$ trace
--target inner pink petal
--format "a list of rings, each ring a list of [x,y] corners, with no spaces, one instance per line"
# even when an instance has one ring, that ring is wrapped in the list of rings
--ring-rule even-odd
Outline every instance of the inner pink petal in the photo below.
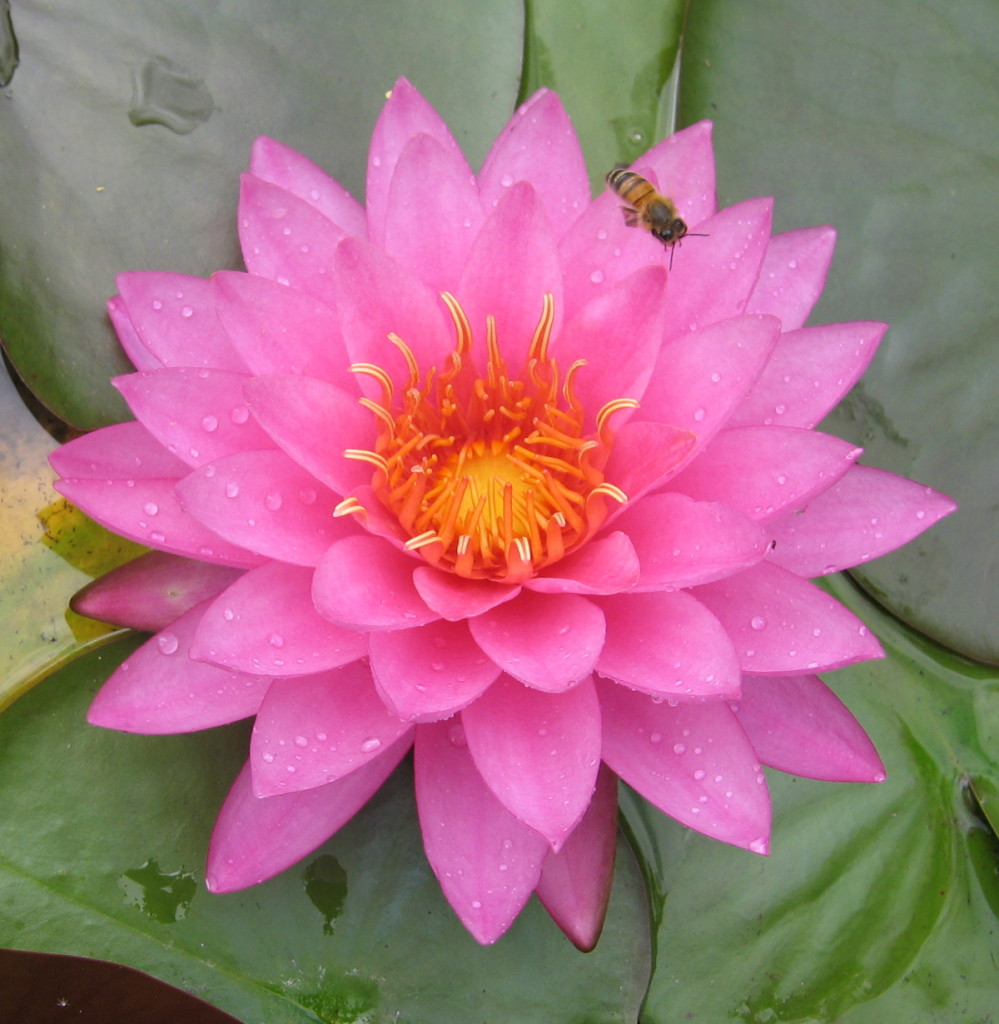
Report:
[[[654,146],[634,162],[635,167],[647,167],[653,171],[658,186],[676,205],[689,226],[696,226],[715,213],[715,172],[711,121],[701,121],[672,134]]]
[[[631,588],[637,583],[640,573],[639,560],[632,543],[626,533],[617,531],[589,542],[580,549],[554,564],[545,574],[525,581],[525,588],[540,593],[612,594]]]
[[[836,241],[836,231],[830,227],[815,227],[795,230],[772,236],[769,242],[757,283],[747,304],[746,311],[768,313],[779,317],[788,332],[802,326],[822,292]]]
[[[472,618],[517,596],[522,588],[518,586],[505,585],[491,580],[471,580],[428,566],[418,566],[413,573],[413,581],[419,594],[430,607],[446,620],[455,621]]]

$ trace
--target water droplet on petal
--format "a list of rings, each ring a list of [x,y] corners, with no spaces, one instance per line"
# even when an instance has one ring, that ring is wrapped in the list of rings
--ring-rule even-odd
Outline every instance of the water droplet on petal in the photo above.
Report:
[[[249,409],[244,405],[239,405],[231,409],[229,415],[232,422],[238,425],[245,423],[249,417]]]
[[[239,487],[237,483],[233,482],[228,482],[225,487],[225,493],[228,498],[234,498],[238,496],[239,492]]]
[[[157,644],[160,651],[166,655],[170,655],[176,652],[179,646],[179,641],[176,635],[169,633],[161,633],[157,639]]]
[[[308,741],[306,737],[302,735],[297,735],[294,740],[295,745],[301,748],[304,748],[308,746]]]
[[[754,616],[750,622],[751,628],[757,631],[763,630],[766,626],[766,619],[761,616]]]
[[[703,421],[706,415],[706,410],[703,408],[697,408],[693,414],[693,418],[695,422],[699,422]]]
[[[273,633],[268,637],[268,642],[272,647],[279,648],[283,647],[285,642],[284,638],[281,634]]]
[[[370,753],[380,748],[382,744],[382,742],[379,738],[373,737],[364,740],[361,745],[362,752],[366,753]]]
[[[592,283],[596,284],[600,284],[605,280],[605,275],[603,271],[599,269],[595,269],[589,276]]]
[[[158,513],[159,509],[157,504],[153,502],[146,502],[143,507],[146,514],[152,516],[156,515]]]
[[[682,743],[676,743],[673,747],[673,752],[678,755],[683,755],[686,751],[686,745]]]
[[[213,432],[217,429],[219,424],[217,417],[210,415],[206,415],[201,421],[202,428],[207,432]]]
[[[272,511],[276,511],[281,508],[283,501],[282,495],[277,492],[269,492],[265,498],[265,504],[266,508]]]
[[[273,754],[269,752],[262,753],[262,759],[264,762],[269,764],[273,762],[275,758]]]

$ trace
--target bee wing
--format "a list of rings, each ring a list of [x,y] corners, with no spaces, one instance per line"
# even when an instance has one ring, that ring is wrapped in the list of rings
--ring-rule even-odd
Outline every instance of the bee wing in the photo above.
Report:
[[[639,216],[637,211],[629,207],[621,207],[625,225],[631,227],[637,226],[639,222]]]

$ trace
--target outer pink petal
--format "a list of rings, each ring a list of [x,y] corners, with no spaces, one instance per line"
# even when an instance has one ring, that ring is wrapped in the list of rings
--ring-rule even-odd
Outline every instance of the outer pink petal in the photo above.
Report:
[[[256,138],[251,151],[250,174],[279,186],[315,207],[322,215],[344,229],[347,233],[362,236],[366,235],[366,218],[364,208],[338,183],[316,165],[296,151],[268,137],[263,136]]]
[[[464,160],[460,149],[444,122],[433,108],[405,78],[400,78],[395,84],[374,128],[369,153],[365,194],[369,233],[372,243],[383,246],[394,219],[393,210],[389,201],[390,188],[397,164],[406,145],[413,136],[421,133],[428,134],[458,158]]]
[[[535,577],[525,582],[525,588],[540,593],[613,594],[633,587],[640,577],[639,560],[634,547],[626,532],[613,532],[595,540],[591,540],[582,548],[552,566],[546,575]]]
[[[254,794],[262,797],[314,788],[347,775],[379,756],[400,737],[412,731],[412,725],[391,716],[375,692],[369,668],[363,661],[356,662],[307,677],[278,680],[271,686],[257,714],[251,741],[250,759]]]
[[[55,481],[54,487],[75,505],[106,528],[127,538],[163,551],[225,565],[249,567],[262,561],[258,555],[235,543],[228,542],[202,523],[190,516],[181,506],[177,493],[178,481],[173,479],[141,479],[111,480],[83,479]]]
[[[472,638],[465,623],[439,620],[418,628],[374,633],[370,635],[370,661],[375,683],[383,701],[398,718],[408,721],[434,721],[447,717],[475,700],[500,675],[500,669],[487,658]]]
[[[770,802],[765,781],[754,750],[731,709],[724,702],[682,703],[674,707],[610,683],[601,683],[600,696],[604,717],[604,761],[624,780],[658,808],[689,827],[717,839],[764,855],[769,850]]]
[[[107,303],[108,314],[125,354],[139,371],[158,369],[163,366],[162,362],[149,352],[133,325],[125,303],[120,295],[114,295]]]
[[[658,143],[635,161],[634,166],[651,168],[654,172],[658,185],[676,204],[689,226],[695,226],[715,213],[715,171],[712,141],[712,122],[701,121],[677,132]]]
[[[259,798],[253,795],[249,762],[242,769],[221,810],[211,839],[206,870],[206,885],[210,891],[218,893],[232,892],[259,883],[289,867],[311,852],[351,819],[381,786],[408,750],[411,742],[409,737],[403,737],[386,749],[381,756],[335,782],[302,792]]]
[[[813,427],[834,407],[865,370],[887,328],[886,324],[859,322],[805,328],[782,335],[767,366],[754,387],[730,418],[728,426],[740,426],[756,424]]]
[[[856,782],[881,782],[885,777],[883,764],[867,734],[843,703],[814,675],[786,677],[745,677],[742,697],[734,709],[761,762],[777,769],[801,776],[829,781]]]
[[[592,679],[588,679],[566,693],[552,694],[528,688],[508,676],[502,676],[481,697],[462,712],[462,723],[475,766],[492,791],[510,812],[544,836],[557,851],[583,816],[594,792],[601,751],[600,709]]]
[[[793,330],[802,326],[822,292],[836,241],[836,231],[829,226],[794,230],[773,236],[770,240],[758,280],[748,303],[746,311],[774,314],[781,319],[785,330]]]
[[[218,316],[230,335],[234,346],[254,374],[290,373],[316,377],[349,389],[357,389],[348,368],[349,361],[340,333],[339,319],[332,307],[311,295],[265,278],[234,272],[218,272],[211,279]]]
[[[373,468],[370,463],[344,458],[345,449],[372,450],[376,433],[373,414],[359,405],[355,394],[350,394],[333,385],[308,377],[288,375],[273,375],[253,379],[245,386],[245,395],[253,414],[273,441],[296,462],[341,496],[353,493],[358,486],[371,483]]]
[[[623,595],[601,601],[607,624],[607,638],[597,663],[597,672],[633,689],[683,699],[701,699],[737,696],[740,690],[741,673],[738,654],[721,623],[703,605],[685,592]]]
[[[427,858],[457,916],[480,944],[492,944],[507,930],[528,899],[538,881],[548,845],[544,838],[508,812],[487,787],[471,759],[461,726],[454,722],[418,726],[415,750],[415,778],[418,810]]]
[[[136,416],[166,449],[191,466],[200,466],[232,453],[272,447],[271,438],[248,416],[242,393],[243,383],[249,379],[246,375],[220,370],[176,367],[118,377],[112,381]]]
[[[507,673],[529,686],[551,693],[561,693],[578,684],[592,672],[604,642],[605,626],[603,613],[593,602],[577,594],[539,594],[524,590],[515,600],[499,606],[470,621],[471,632],[479,646]]]
[[[498,136],[484,162],[479,177],[479,189],[483,204],[488,208],[497,205],[511,183],[524,180],[534,184],[558,238],[565,232],[590,202],[590,190],[584,158],[575,132],[557,94],[542,88],[518,109]]]
[[[834,436],[792,427],[741,427],[721,432],[705,450],[671,481],[670,488],[699,500],[724,502],[755,520],[768,521],[788,509],[797,507],[830,486],[850,468],[862,450]]]
[[[631,592],[667,589],[700,584],[729,575],[758,562],[766,555],[770,541],[770,535],[755,522],[724,504],[693,501],[680,493],[654,494],[629,507],[615,521],[615,526],[629,536],[641,566],[640,577]]]
[[[389,254],[418,275],[423,282],[437,292],[454,289],[460,277],[467,254],[485,218],[472,175],[464,158],[429,135],[421,133],[413,137],[404,148],[391,183],[389,198],[390,209],[405,211],[405,215],[393,220],[386,231],[384,247]]]
[[[324,556],[317,567],[313,583],[313,599],[318,612],[329,620],[349,629],[371,630],[410,629],[440,618],[423,600],[413,584],[414,559],[398,552],[383,540],[369,536],[353,536],[337,542]]]
[[[815,577],[863,563],[901,546],[920,534],[957,507],[952,499],[914,481],[874,468],[855,465],[831,487],[794,512],[771,524],[770,529],[777,543],[770,560],[802,576]]]
[[[604,472],[606,480],[621,488],[629,499],[629,507],[650,490],[661,486],[678,473],[696,449],[697,439],[695,433],[662,423],[630,421],[615,433],[615,443]],[[610,518],[623,513],[621,509],[612,512]]]
[[[727,579],[695,588],[692,593],[722,622],[736,646],[744,671],[756,674],[795,674],[810,670],[827,670],[855,662],[884,656],[880,644],[859,619],[822,590],[790,572],[770,563],[763,563]]]
[[[333,256],[338,243],[346,234],[345,229],[326,218],[313,206],[283,188],[246,173],[241,179],[238,220],[240,241],[245,264],[251,274],[263,276],[304,291],[328,302],[332,299],[332,276]]]
[[[240,577],[241,570],[155,551],[140,556],[95,580],[74,595],[70,605],[77,613],[106,622],[152,632],[165,628],[185,612],[219,593]]]
[[[255,713],[272,681],[270,677],[233,672],[189,659],[189,646],[204,607],[200,605],[188,611],[123,662],[97,694],[88,713],[88,721],[92,724],[123,731],[147,734],[163,734],[196,731],[247,718]]]
[[[338,499],[331,491],[280,451],[256,451],[232,455],[195,471],[177,485],[177,491],[185,511],[222,537],[266,557],[301,565],[315,565],[333,542],[357,532],[354,525],[331,515]]]
[[[236,352],[216,314],[210,285],[207,280],[180,274],[148,271],[135,271],[121,274],[115,280],[130,321],[145,347],[164,366],[212,367],[245,373],[246,367]]]
[[[272,561],[245,574],[204,612],[191,648],[191,657],[253,674],[263,672],[277,677],[309,674],[337,667],[363,657],[367,652],[367,636],[341,629],[319,616],[311,603],[312,569]]]
[[[413,582],[418,592],[428,606],[446,620],[455,621],[472,618],[516,597],[521,591],[521,587],[500,584],[493,581],[465,579],[429,566],[419,566],[413,572]]]
[[[125,422],[97,430],[74,439],[52,452],[49,457],[50,464],[61,477],[79,479],[105,479],[109,478],[134,479],[149,478],[154,479],[179,478],[188,472],[188,466],[174,455],[166,451],[158,441],[139,422]]]
[[[551,852],[545,860],[535,893],[555,922],[575,945],[584,952],[594,948],[601,932],[610,895],[616,849],[618,805],[617,800],[617,777],[601,764],[593,797],[583,817],[558,853]]]

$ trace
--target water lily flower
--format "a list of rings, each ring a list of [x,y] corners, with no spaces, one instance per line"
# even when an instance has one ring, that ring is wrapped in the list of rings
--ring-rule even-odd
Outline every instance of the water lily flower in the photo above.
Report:
[[[810,579],[857,564],[904,543],[955,507],[946,496],[858,462],[859,448],[813,428],[864,371],[886,326],[874,322],[803,327],[823,285],[835,239],[829,227],[772,234],[768,198],[716,210],[710,124],[695,124],[652,148],[633,168],[672,198],[693,234],[673,251],[623,218],[614,193],[592,196],[578,141],[556,94],[541,90],[513,115],[475,175],[441,118],[407,81],[398,82],[373,131],[364,206],[302,155],[267,137],[256,141],[240,196],[238,227],[247,273],[222,271],[207,280],[159,271],[123,273],[109,313],[136,371],[114,381],[137,418],[76,439],[52,456],[61,493],[105,526],[155,550],[84,590],[75,604],[83,613],[156,633],[103,686],[89,711],[92,724],[144,734],[200,730],[255,715],[249,758],[221,811],[208,853],[208,887],[221,893],[260,883],[310,853],[359,810],[413,747],[416,797],[426,854],[455,913],[480,943],[495,942],[534,893],[580,948],[596,943],[610,890],[619,778],[686,827],[760,854],[768,851],[771,806],[761,765],[818,779],[877,781],[884,769],[864,730],[816,674],[882,654],[875,636]]]

